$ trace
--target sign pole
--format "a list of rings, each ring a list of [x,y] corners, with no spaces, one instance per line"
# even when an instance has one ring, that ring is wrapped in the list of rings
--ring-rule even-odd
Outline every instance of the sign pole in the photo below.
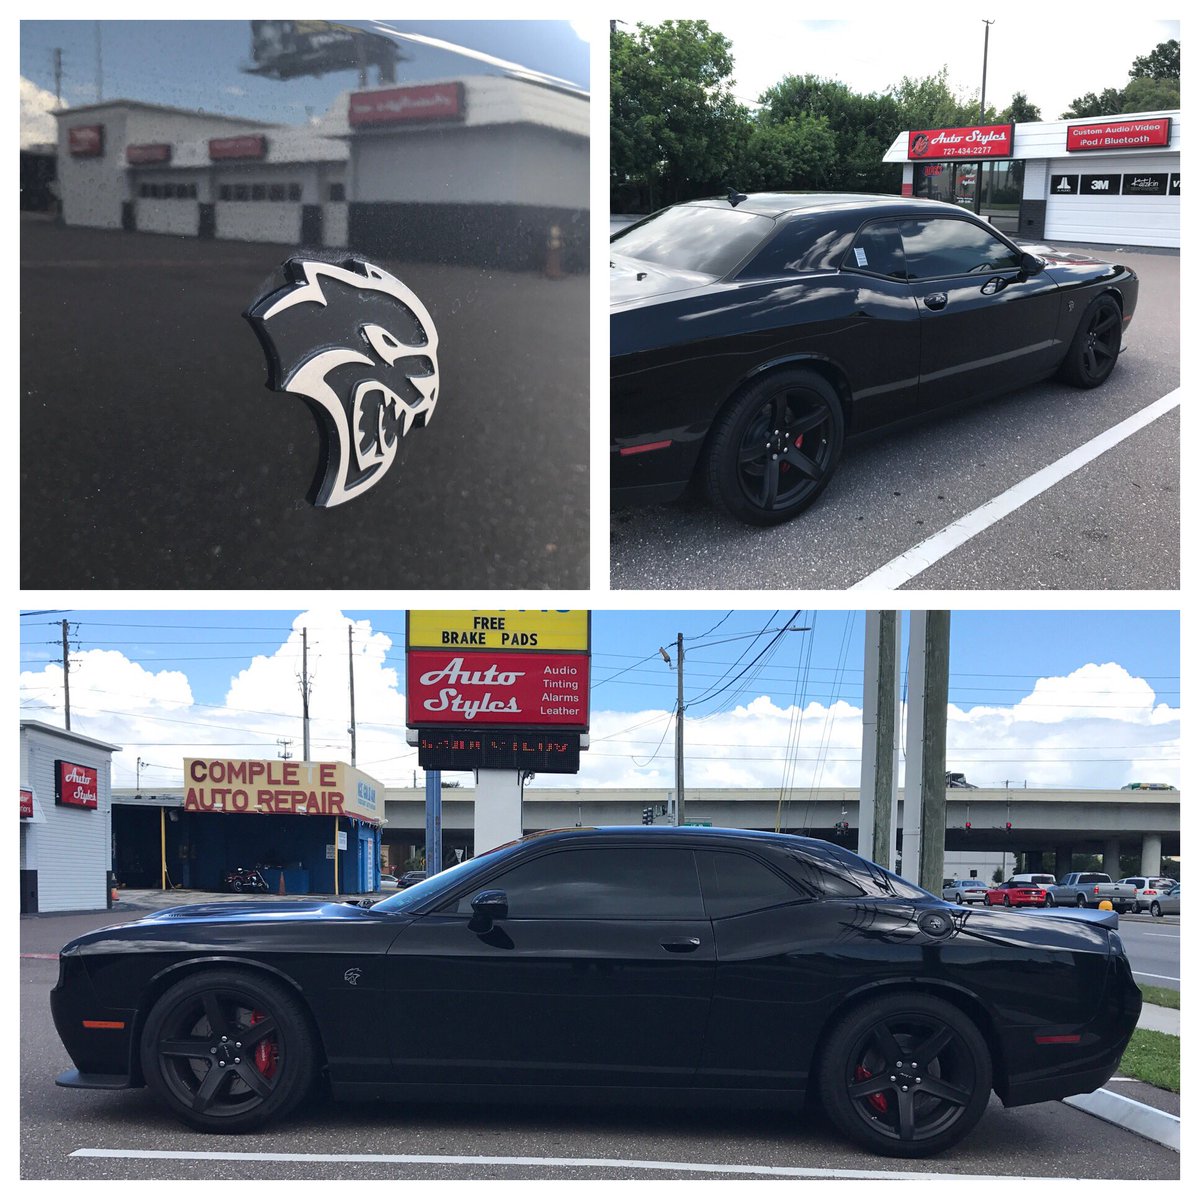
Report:
[[[425,777],[426,810],[425,817],[425,858],[427,877],[440,872],[442,865],[442,852],[441,772],[437,770],[428,770]],[[478,808],[478,789],[475,803]]]

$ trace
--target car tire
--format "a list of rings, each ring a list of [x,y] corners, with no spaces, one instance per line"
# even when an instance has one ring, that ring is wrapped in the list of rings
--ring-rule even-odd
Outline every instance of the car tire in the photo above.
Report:
[[[1056,903],[1054,896],[1050,893],[1047,893],[1045,904],[1046,907],[1055,907]]]
[[[1112,296],[1106,294],[1096,298],[1084,312],[1058,374],[1060,379],[1079,388],[1092,388],[1103,384],[1112,372],[1120,350],[1123,324],[1121,307]]]
[[[316,1039],[301,1003],[281,986],[250,971],[211,970],[193,974],[168,989],[153,1006],[145,1022],[140,1043],[142,1069],[147,1085],[183,1122],[205,1132],[241,1133],[284,1116],[308,1094],[316,1073]]]
[[[992,1061],[986,1042],[976,1025],[957,1007],[938,997],[920,993],[888,993],[862,1004],[843,1017],[830,1032],[818,1069],[818,1084],[823,1105],[839,1131],[877,1154],[909,1158],[934,1155],[961,1141],[977,1123],[987,1106],[992,1086]]]
[[[989,895],[985,895],[984,902],[985,907],[990,907],[994,905]]]
[[[1087,902],[1086,897],[1082,894],[1077,894],[1075,904],[1079,908],[1083,908],[1087,907]]]
[[[1012,902],[1010,897],[1006,894],[1003,901],[1004,907],[1012,908]]]
[[[964,903],[962,895],[956,892],[955,902],[960,905]]]
[[[1150,903],[1149,911],[1152,916],[1157,918],[1162,916],[1162,912],[1161,907],[1157,900]]]
[[[789,520],[813,503],[825,488],[841,456],[845,434],[845,420],[840,398],[832,385],[813,369],[793,368],[768,374],[744,387],[717,417],[710,435],[703,472],[706,491],[711,501],[747,524],[770,526]]]

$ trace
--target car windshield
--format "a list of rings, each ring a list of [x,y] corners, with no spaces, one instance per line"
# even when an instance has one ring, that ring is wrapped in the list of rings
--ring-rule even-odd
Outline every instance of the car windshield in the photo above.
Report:
[[[695,271],[718,277],[726,275],[744,259],[773,229],[775,223],[769,218],[728,208],[684,205],[663,210],[615,234],[611,240],[612,253],[675,269]]]
[[[425,879],[373,905],[371,911],[392,912],[408,912],[423,906],[427,901],[469,879],[472,875],[486,870],[502,857],[512,852],[519,842],[513,842],[494,849],[477,857],[457,864]]]

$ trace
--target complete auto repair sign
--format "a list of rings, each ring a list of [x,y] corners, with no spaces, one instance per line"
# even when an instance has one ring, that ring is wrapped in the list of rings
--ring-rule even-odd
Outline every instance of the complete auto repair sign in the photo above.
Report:
[[[476,610],[408,613],[407,685],[407,724],[415,729],[442,725],[483,729],[494,727],[587,731],[589,719],[590,651],[590,614],[526,610]],[[495,645],[525,645],[529,649],[497,649]]]

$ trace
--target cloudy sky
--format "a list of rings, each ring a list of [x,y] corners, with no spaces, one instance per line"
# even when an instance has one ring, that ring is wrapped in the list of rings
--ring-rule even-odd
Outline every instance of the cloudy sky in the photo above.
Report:
[[[293,758],[301,755],[300,691],[301,629],[308,635],[312,758],[349,760],[348,629],[353,628],[358,765],[392,787],[421,782],[415,751],[405,744],[404,612],[313,609],[306,612],[64,611],[22,616],[20,699],[22,718],[63,723],[62,620],[68,621],[72,729],[124,747],[115,760],[114,785],[178,786],[185,755],[277,756],[286,738]],[[539,776],[533,786],[672,786],[676,673],[658,654],[684,633],[688,785],[807,788],[859,785],[864,617],[858,612],[722,611],[594,612],[591,740],[579,776]],[[978,785],[1117,787],[1134,780],[1179,783],[1179,624],[1175,613],[959,612],[952,617],[948,766]]]
[[[1130,10],[1086,10],[1015,4],[986,9],[967,3],[923,9],[868,3],[854,4],[852,20],[764,20],[762,8],[733,6],[689,8],[688,16],[701,17],[733,42],[735,94],[749,104],[786,74],[814,74],[839,80],[864,93],[885,91],[903,78],[933,75],[948,66],[950,86],[963,95],[978,94],[982,80],[984,19],[995,20],[989,29],[987,99],[1001,110],[1018,90],[1040,107],[1044,119],[1056,120],[1076,96],[1126,84],[1132,59],[1150,52],[1159,42],[1179,37],[1179,21],[1141,19]],[[792,5],[790,11],[837,13],[835,5]],[[658,22],[663,14],[632,16],[627,24]]]

